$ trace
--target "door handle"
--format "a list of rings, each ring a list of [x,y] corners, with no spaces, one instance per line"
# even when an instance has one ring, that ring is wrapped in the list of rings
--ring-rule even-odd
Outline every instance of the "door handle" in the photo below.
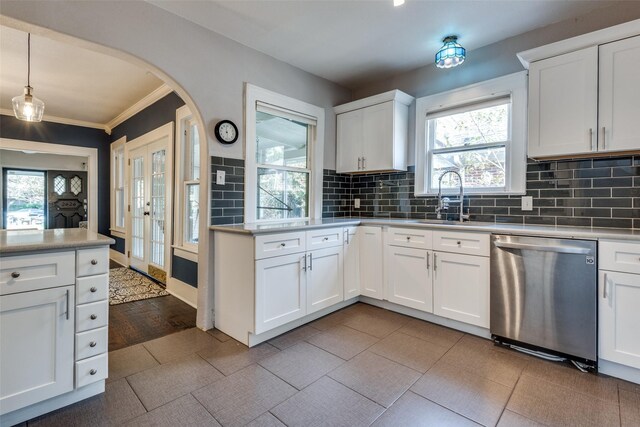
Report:
[[[304,262],[302,270],[306,272],[307,268],[307,259],[306,255],[303,256]]]
[[[358,170],[361,170],[361,157],[358,157]]]
[[[65,295],[66,301],[66,320],[69,320],[69,302],[70,292],[67,288],[66,293],[66,297]]]
[[[364,157],[362,157],[362,169],[365,170],[366,168],[366,158]]]
[[[433,267],[433,268],[434,273],[437,269],[437,255],[434,251],[433,258],[434,256]]]
[[[548,252],[552,252],[572,254],[582,254],[586,255],[591,254],[591,249],[572,246],[564,246],[542,245],[537,245],[517,243],[499,242],[494,242],[496,247],[501,248],[515,249],[532,250]]]
[[[144,213],[145,217],[146,216],[150,215],[150,212],[146,211]]]
[[[592,151],[596,151],[596,148],[594,146],[593,129],[591,128],[589,128],[589,134],[591,149]]]
[[[427,251],[426,258],[426,267],[428,271],[430,268],[430,255]]]
[[[309,256],[309,270],[312,271],[312,253],[310,253]]]
[[[602,149],[605,150],[606,148],[606,129],[603,125],[602,130],[602,136],[603,134],[602,143]]]

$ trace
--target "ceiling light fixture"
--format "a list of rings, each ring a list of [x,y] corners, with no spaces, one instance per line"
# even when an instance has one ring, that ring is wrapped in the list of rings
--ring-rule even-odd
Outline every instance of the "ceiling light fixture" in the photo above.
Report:
[[[30,85],[30,32],[28,35],[28,63],[27,84],[24,88],[24,94],[17,96],[12,99],[14,114],[17,119],[32,122],[41,122],[44,110],[44,102],[32,95],[33,88]]]
[[[451,35],[453,36],[448,36],[443,39],[443,45],[435,55],[435,63],[438,68],[451,68],[460,65],[465,61],[466,53],[466,49],[457,43],[457,36]]]
[[[395,8],[396,7],[403,5],[405,2],[405,0],[393,0],[393,4]]]

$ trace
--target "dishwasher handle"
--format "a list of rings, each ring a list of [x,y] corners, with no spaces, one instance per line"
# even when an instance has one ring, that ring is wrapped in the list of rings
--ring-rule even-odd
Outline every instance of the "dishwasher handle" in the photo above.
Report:
[[[496,241],[494,243],[496,247],[501,248],[515,249],[532,250],[538,251],[562,253],[571,254],[581,254],[588,255],[592,253],[592,250],[590,248],[586,248],[574,246],[565,246],[547,245],[529,244],[506,242],[502,242]]]

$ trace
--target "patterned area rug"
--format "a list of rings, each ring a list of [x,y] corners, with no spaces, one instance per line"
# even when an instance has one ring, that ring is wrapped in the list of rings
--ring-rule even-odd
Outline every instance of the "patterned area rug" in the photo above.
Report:
[[[115,268],[109,270],[109,305],[115,305],[135,301],[169,295],[169,293],[162,287],[143,275],[129,268]]]

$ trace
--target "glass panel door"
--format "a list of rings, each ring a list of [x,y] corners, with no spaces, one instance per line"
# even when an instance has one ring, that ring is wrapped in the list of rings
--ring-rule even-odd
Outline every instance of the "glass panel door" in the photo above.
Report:
[[[131,152],[131,261],[131,265],[136,268],[146,271],[147,261],[145,246],[145,192],[145,168],[146,146]]]
[[[151,257],[150,262],[159,267],[164,267],[164,263],[165,219],[166,189],[165,183],[166,179],[165,174],[166,156],[165,148],[151,153],[152,163],[151,184],[152,182],[151,195],[151,207],[150,211],[151,229],[150,243],[151,249],[150,253]]]

